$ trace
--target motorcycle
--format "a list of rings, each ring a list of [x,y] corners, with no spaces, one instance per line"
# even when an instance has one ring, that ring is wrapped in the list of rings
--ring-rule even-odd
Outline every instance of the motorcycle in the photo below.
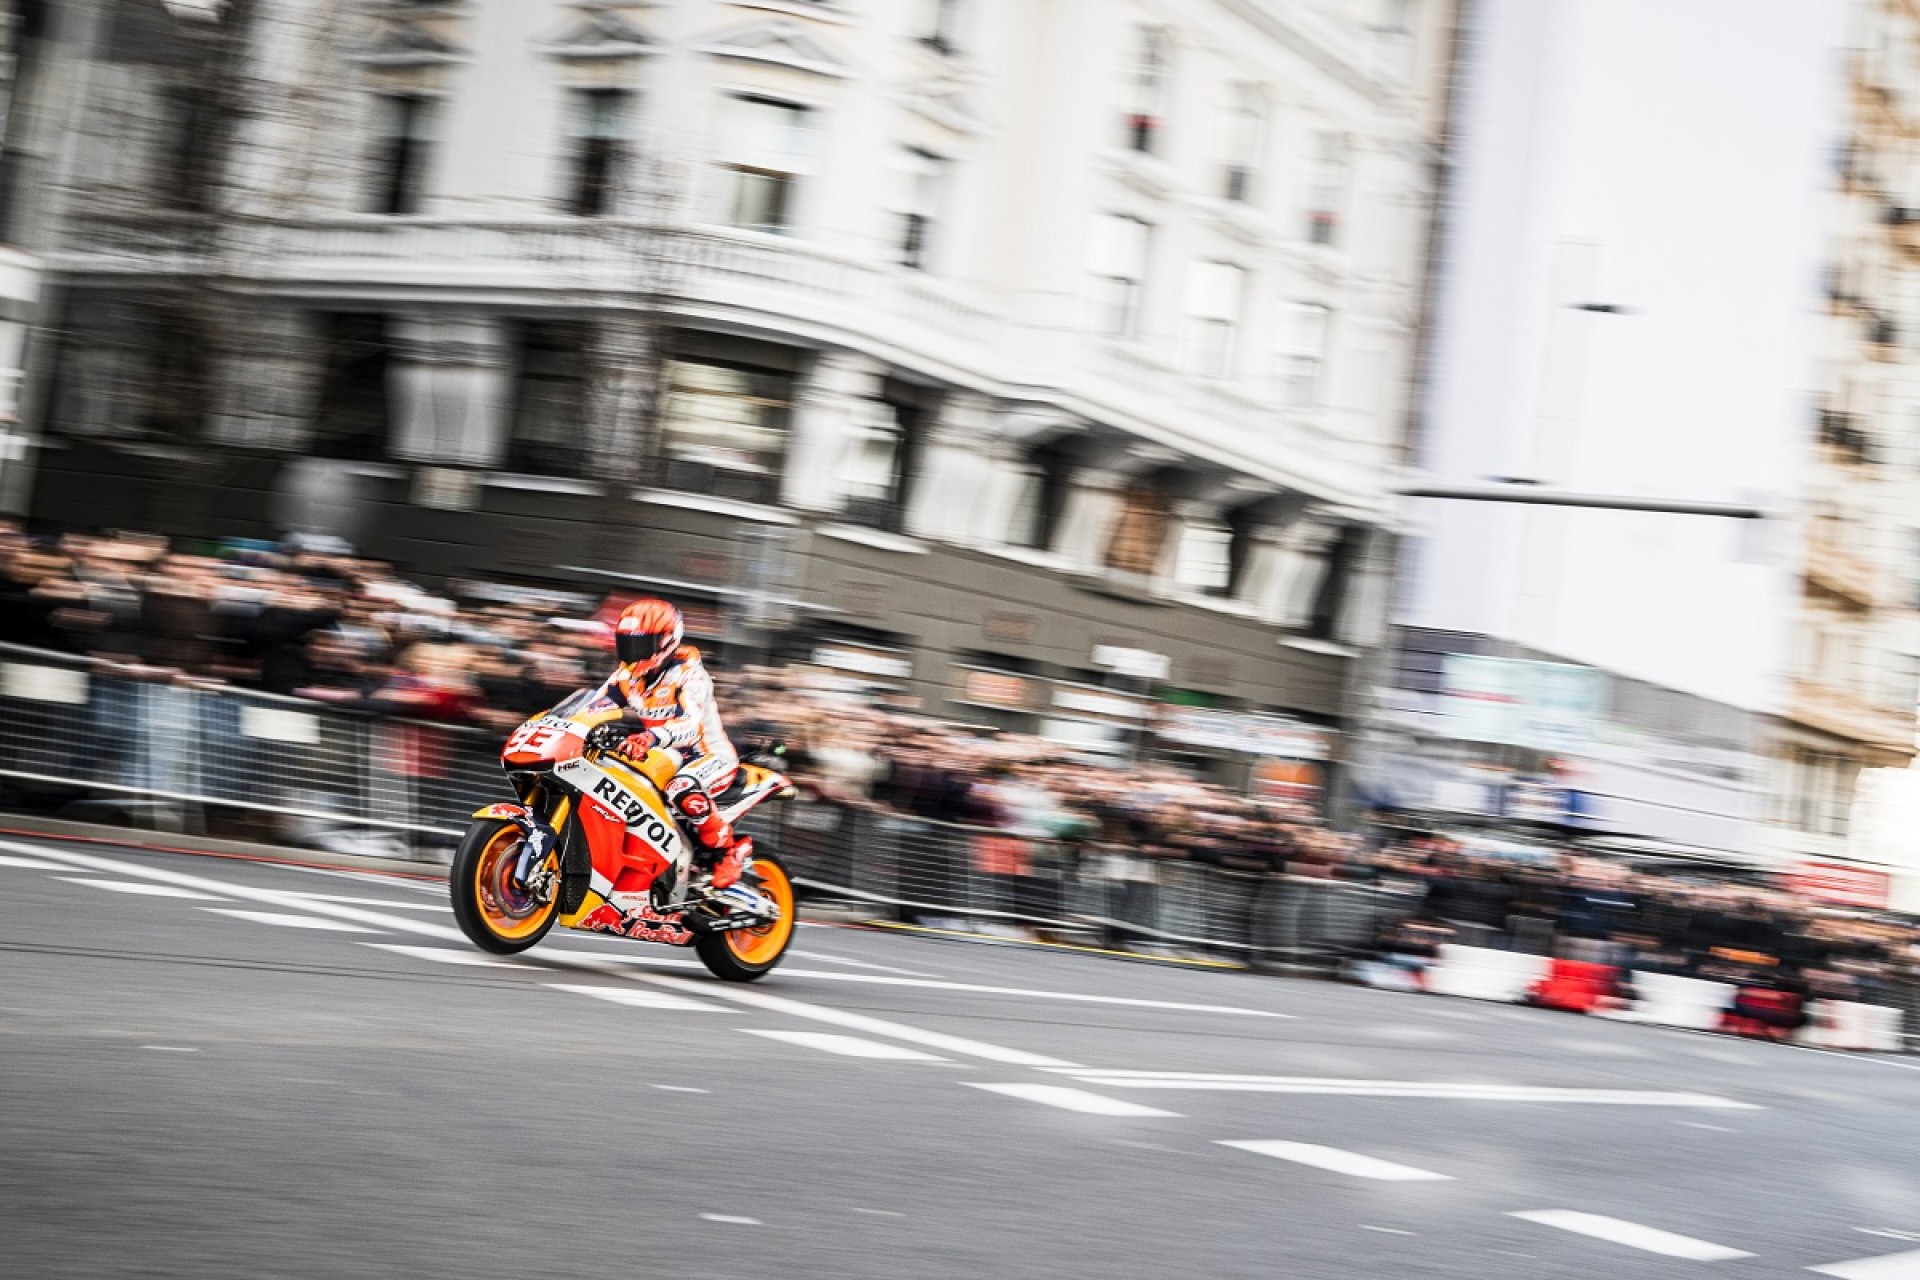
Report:
[[[492,804],[477,810],[449,871],[454,913],[464,934],[481,949],[498,954],[515,954],[536,945],[555,925],[689,948],[719,978],[746,983],[763,977],[781,962],[796,926],[795,891],[780,858],[757,848],[739,880],[751,893],[719,892],[693,875],[693,842],[673,816],[663,790],[681,762],[677,753],[656,748],[637,761],[595,744],[593,729],[620,719],[618,710],[592,710],[593,692],[581,689],[553,709],[525,721],[505,740],[500,761],[519,802]],[[760,763],[742,762],[733,786],[714,800],[733,824],[768,798],[794,794],[790,780]]]

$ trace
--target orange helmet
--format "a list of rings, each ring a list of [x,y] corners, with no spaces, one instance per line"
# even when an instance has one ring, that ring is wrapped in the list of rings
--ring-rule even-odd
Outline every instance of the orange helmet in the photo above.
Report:
[[[648,598],[631,603],[622,612],[615,627],[615,646],[623,680],[645,683],[662,667],[683,639],[684,621],[680,611],[670,603],[659,599]]]

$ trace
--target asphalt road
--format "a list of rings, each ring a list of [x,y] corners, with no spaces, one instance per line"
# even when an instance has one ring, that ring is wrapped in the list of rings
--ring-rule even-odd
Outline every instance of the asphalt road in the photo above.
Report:
[[[1832,1055],[1464,1001],[825,926],[804,928],[784,969],[751,988],[712,982],[687,952],[562,933],[519,960],[489,962],[457,936],[440,884],[50,841],[7,840],[0,844],[0,1269],[5,1278],[662,1275],[685,1277],[1545,1277],[1827,1274],[1857,1280],[1920,1276],[1920,1061]]]

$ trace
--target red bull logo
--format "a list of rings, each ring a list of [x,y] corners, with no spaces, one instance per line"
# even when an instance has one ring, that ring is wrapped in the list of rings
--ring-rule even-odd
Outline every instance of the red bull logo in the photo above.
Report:
[[[663,916],[646,906],[634,913],[625,913],[610,903],[602,903],[580,919],[574,927],[581,929],[613,934],[638,940],[665,943],[671,945],[685,945],[693,940],[691,932],[679,924],[677,917]]]

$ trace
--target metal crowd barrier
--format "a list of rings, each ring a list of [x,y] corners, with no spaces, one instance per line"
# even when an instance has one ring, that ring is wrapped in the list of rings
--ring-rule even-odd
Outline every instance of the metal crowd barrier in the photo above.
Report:
[[[1128,849],[1029,837],[905,816],[882,810],[826,804],[794,804],[748,822],[753,834],[781,851],[804,889],[864,906],[878,917],[909,923],[1017,927],[1111,948],[1214,955],[1278,971],[1334,973],[1371,949],[1384,927],[1414,911],[1419,895],[1374,883],[1238,871],[1190,862],[1142,857]]]
[[[71,815],[112,817],[161,830],[202,831],[215,814],[227,825],[258,826],[268,838],[340,851],[430,858],[460,836],[472,807],[504,793],[497,763],[498,735],[489,731],[395,719],[252,691],[131,678],[106,665],[42,651],[0,645],[0,799],[18,807],[57,807]]]
[[[0,807],[35,808],[165,830],[248,834],[305,848],[445,860],[475,807],[507,796],[497,762],[499,731],[400,720],[241,689],[141,679],[90,659],[0,644]],[[862,905],[878,918],[1039,930],[1101,946],[1210,954],[1285,971],[1332,972],[1371,944],[1382,923],[1411,911],[1417,902],[1372,884],[1259,874],[1140,857],[1129,850],[1032,839],[857,807],[789,801],[750,815],[747,830],[788,858],[806,892]]]

